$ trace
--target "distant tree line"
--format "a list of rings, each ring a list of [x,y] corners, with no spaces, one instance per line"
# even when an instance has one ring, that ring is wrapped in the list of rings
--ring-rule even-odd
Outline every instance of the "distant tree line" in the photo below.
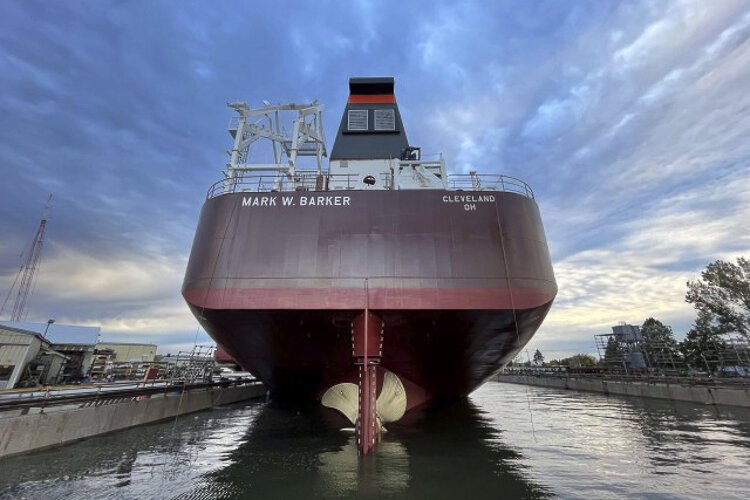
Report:
[[[553,359],[548,362],[545,362],[544,357],[540,350],[537,349],[534,354],[532,360],[520,363],[519,364],[523,366],[565,366],[573,368],[597,367],[598,361],[594,356],[587,354],[577,354],[570,357],[557,360]]]
[[[640,327],[641,333],[640,343],[645,351],[651,346],[658,346],[659,353],[680,361],[689,368],[712,371],[710,354],[727,346],[730,334],[746,342],[750,342],[750,260],[740,256],[735,263],[719,260],[708,265],[698,280],[687,282],[686,301],[695,307],[697,316],[691,328],[681,342],[677,341],[671,327],[652,317],[646,319]],[[607,342],[603,360],[599,360],[588,354],[579,354],[566,358],[545,362],[544,355],[537,349],[532,359],[520,364],[528,366],[564,366],[572,368],[588,368],[622,359],[622,344],[612,337]]]

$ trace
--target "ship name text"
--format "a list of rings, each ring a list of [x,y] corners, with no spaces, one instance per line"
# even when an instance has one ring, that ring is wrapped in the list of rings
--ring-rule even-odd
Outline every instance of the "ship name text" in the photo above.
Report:
[[[261,196],[243,197],[242,202],[242,207],[265,207],[288,206],[351,206],[351,197],[347,196],[335,196],[331,195],[317,196],[301,196],[297,199],[292,196],[265,195]]]
[[[491,203],[495,202],[495,195],[444,195],[441,200],[445,203],[450,203],[463,204],[464,211],[476,211],[477,207],[476,203]]]
[[[441,198],[444,203],[470,203],[491,202],[495,202],[495,195],[445,195]]]

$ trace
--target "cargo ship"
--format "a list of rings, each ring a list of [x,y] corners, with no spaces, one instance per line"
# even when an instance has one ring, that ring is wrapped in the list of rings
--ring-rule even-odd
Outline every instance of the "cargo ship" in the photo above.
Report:
[[[265,383],[276,400],[300,405],[320,403],[355,425],[360,452],[367,453],[377,441],[381,429],[422,404],[466,396],[510,361],[534,335],[551,307],[557,289],[538,206],[530,186],[515,177],[470,173],[449,175],[442,155],[429,159],[409,143],[395,97],[393,78],[350,78],[347,103],[329,156],[324,131],[321,103],[250,106],[243,102],[228,103],[235,113],[228,128],[233,141],[222,179],[210,187],[201,212],[182,291],[193,314],[226,354]],[[289,133],[283,123],[284,115],[292,117]],[[258,147],[263,141],[271,146],[262,152]]]

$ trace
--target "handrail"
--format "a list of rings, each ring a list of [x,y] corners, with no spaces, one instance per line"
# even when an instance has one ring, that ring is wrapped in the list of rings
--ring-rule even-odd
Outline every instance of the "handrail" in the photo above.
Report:
[[[247,174],[233,178],[227,178],[216,182],[209,187],[207,194],[207,200],[226,194],[235,193],[289,192],[306,191],[366,190],[368,189],[389,190],[397,189],[392,174],[380,173],[373,186],[365,181],[366,174],[337,174],[310,172],[296,173],[292,178],[280,173],[254,174]],[[489,191],[514,193],[533,199],[534,193],[528,184],[518,178],[499,174],[454,174],[446,176],[445,186],[446,191]]]
[[[581,371],[564,367],[546,372],[524,367],[506,367],[496,375],[496,379],[500,381],[507,376],[523,376],[543,378],[577,378],[655,383],[682,383],[696,385],[726,385],[750,387],[750,380],[741,377],[735,378],[702,376],[672,375],[659,375],[651,373],[639,374],[635,373],[627,374],[623,372],[594,371],[590,372]]]
[[[236,380],[228,380],[192,383],[188,384],[182,383],[166,384],[148,387],[127,388],[123,389],[102,391],[101,386],[95,391],[79,392],[72,394],[49,395],[49,390],[45,391],[45,396],[10,398],[0,400],[0,412],[10,410],[38,407],[46,407],[71,404],[95,403],[117,399],[141,397],[180,391],[186,391],[219,387],[225,387],[245,385],[260,385],[261,381],[253,380],[238,379]]]
[[[510,192],[522,195],[533,199],[534,195],[532,190],[528,184],[517,178],[500,174],[454,174],[448,176],[448,189],[454,190],[477,191],[489,191]]]
[[[274,173],[267,174],[245,175],[218,181],[211,185],[207,193],[207,199],[230,193],[253,192],[280,192],[348,190],[357,189],[361,183],[361,175],[355,174],[327,174],[307,173],[297,174],[291,179],[282,174]],[[381,178],[387,187],[388,179]]]

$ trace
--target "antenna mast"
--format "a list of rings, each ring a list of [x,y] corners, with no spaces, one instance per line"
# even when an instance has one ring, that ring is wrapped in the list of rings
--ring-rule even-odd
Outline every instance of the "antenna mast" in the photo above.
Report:
[[[44,208],[43,214],[29,253],[26,260],[19,271],[21,274],[21,282],[15,300],[10,319],[12,322],[22,321],[26,314],[28,306],[29,295],[33,287],[35,277],[38,269],[47,221],[46,215],[53,195],[50,194]]]

